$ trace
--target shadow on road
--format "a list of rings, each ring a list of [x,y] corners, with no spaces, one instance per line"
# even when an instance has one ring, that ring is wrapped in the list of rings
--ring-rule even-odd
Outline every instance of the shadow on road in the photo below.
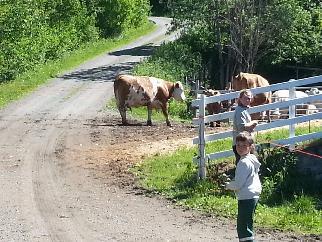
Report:
[[[95,68],[83,70],[79,70],[74,72],[69,73],[59,77],[59,78],[64,79],[75,79],[79,81],[85,81],[106,82],[113,82],[115,77],[116,73],[120,72],[125,73],[123,72],[127,72],[133,68],[137,63],[138,62],[128,62],[124,63],[110,66],[103,66]]]
[[[136,47],[133,48],[116,51],[109,53],[109,55],[120,56],[126,55],[137,56],[148,56],[152,55],[156,48],[156,46],[148,45],[145,45]]]
[[[107,127],[111,127],[120,126],[126,127],[135,126],[135,127],[148,126],[144,123],[145,124],[141,123],[130,123],[126,125],[123,125],[123,124],[119,122],[120,123],[111,123],[107,122],[105,123],[83,123],[83,125],[87,126],[98,127],[102,126],[102,127],[106,126]],[[152,125],[155,126],[157,125]]]
[[[114,65],[103,66],[95,68],[82,70],[78,70],[61,76],[58,78],[65,79],[75,79],[81,81],[87,81],[106,82],[110,82],[114,81],[115,75],[120,72],[123,73],[129,72],[138,62],[127,62]],[[154,51],[157,46],[147,45],[136,47],[128,49],[116,51],[109,53],[109,55],[118,56],[150,56]]]

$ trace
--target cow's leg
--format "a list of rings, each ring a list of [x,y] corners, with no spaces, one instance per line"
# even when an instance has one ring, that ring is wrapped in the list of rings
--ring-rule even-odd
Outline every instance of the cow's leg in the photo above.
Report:
[[[161,108],[162,108],[162,111],[165,117],[167,126],[170,126],[171,128],[171,124],[169,120],[168,113],[168,103],[164,104],[163,104]]]
[[[152,109],[151,104],[148,104],[147,107],[148,116],[147,123],[148,126],[152,126],[151,115],[152,117]]]
[[[117,106],[122,119],[122,123],[123,125],[127,125],[128,123],[127,124],[126,114],[126,110],[125,103],[117,103]]]
[[[270,111],[271,110],[267,110],[266,112],[267,118],[267,122],[271,123],[269,122],[271,122]]]
[[[211,127],[215,127],[214,122],[212,121],[210,121],[209,126]],[[214,113],[210,111],[211,112],[208,112],[209,115],[213,115]],[[217,123],[216,121],[216,125],[217,127]]]
[[[119,111],[122,119],[122,124],[124,125],[128,125],[128,123],[126,117],[126,108],[124,107],[119,107]]]

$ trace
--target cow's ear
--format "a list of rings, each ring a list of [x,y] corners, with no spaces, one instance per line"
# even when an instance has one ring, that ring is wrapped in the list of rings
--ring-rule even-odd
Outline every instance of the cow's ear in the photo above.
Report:
[[[246,84],[246,87],[249,88],[249,82],[248,77],[247,79],[244,75],[241,79],[241,82]]]
[[[175,88],[179,88],[180,86],[180,85],[177,81],[175,84]]]

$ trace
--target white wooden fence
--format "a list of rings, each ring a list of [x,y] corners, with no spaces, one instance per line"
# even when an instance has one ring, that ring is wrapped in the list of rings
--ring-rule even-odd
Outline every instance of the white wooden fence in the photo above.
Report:
[[[322,112],[298,117],[295,114],[295,108],[296,104],[301,104],[319,100],[322,100],[322,94],[314,95],[302,98],[295,98],[295,87],[318,83],[322,83],[322,75],[313,77],[297,80],[292,79],[286,82],[271,85],[266,87],[254,88],[250,89],[253,94],[273,91],[287,89],[290,91],[290,97],[288,101],[278,102],[249,108],[249,113],[255,113],[278,108],[289,108],[289,119],[283,120],[277,120],[270,123],[260,124],[256,126],[255,131],[260,131],[285,126],[289,126],[289,137],[290,138],[272,141],[273,144],[286,145],[291,145],[291,148],[295,144],[306,140],[322,138],[322,132],[313,133],[297,136],[295,136],[295,124],[309,121],[311,120],[322,119]],[[211,121],[223,120],[224,119],[233,118],[234,112],[233,111],[206,116],[205,108],[207,104],[221,101],[234,99],[239,96],[240,91],[208,97],[202,94],[199,99],[193,99],[192,106],[199,109],[198,117],[193,119],[193,123],[199,125],[199,136],[193,139],[193,144],[198,144],[199,148],[198,157],[193,158],[198,162],[199,170],[199,178],[202,179],[206,177],[206,161],[227,157],[235,154],[230,150],[207,154],[205,152],[205,146],[206,142],[232,137],[232,129],[221,133],[207,134],[205,132],[205,123],[209,123]]]

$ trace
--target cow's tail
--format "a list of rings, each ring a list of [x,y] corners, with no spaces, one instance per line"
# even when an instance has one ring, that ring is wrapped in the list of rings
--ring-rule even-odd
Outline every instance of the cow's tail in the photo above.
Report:
[[[121,70],[120,69],[116,71],[114,81],[118,79],[121,74]]]

